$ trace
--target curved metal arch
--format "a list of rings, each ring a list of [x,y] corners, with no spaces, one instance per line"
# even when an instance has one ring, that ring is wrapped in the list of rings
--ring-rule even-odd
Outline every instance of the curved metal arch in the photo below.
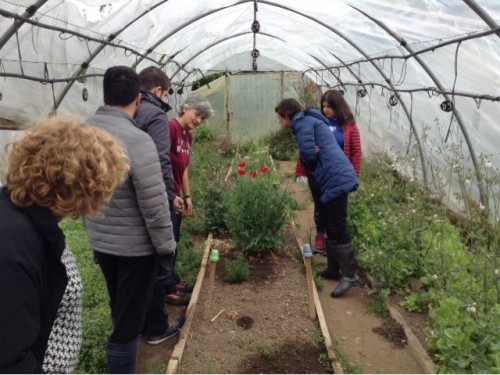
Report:
[[[259,0],[259,3],[268,5],[272,7],[277,7],[297,14],[319,24],[333,32],[344,40],[362,54],[365,58],[369,58],[365,51],[346,36],[338,30],[311,16],[301,13],[301,12],[283,5],[271,3],[269,1]],[[212,10],[184,23],[165,36],[161,38],[148,49],[149,52],[153,50],[171,36],[196,21],[216,12],[249,2],[254,3],[254,0],[241,0],[229,6]],[[423,150],[422,143],[413,122],[409,111],[405,103],[396,91],[394,91],[405,113],[409,120],[410,126],[415,136],[419,152],[422,168],[423,177],[425,185],[428,185],[428,181],[424,155]],[[374,62],[370,62],[373,66],[390,86],[395,89],[390,80],[378,66]],[[139,59],[132,67],[135,68],[143,59]]]
[[[229,8],[243,4],[249,2],[254,2],[254,0],[241,0],[231,5],[223,7],[216,8],[195,17],[191,19],[180,25],[167,34],[156,41],[153,45],[148,48],[146,55],[152,51],[166,40],[175,34],[183,29],[204,18],[210,15]],[[139,58],[131,67],[135,69],[143,60],[143,58]]]
[[[347,66],[345,62],[336,55],[334,53],[330,52],[331,55],[335,58],[351,73],[356,79],[361,86],[366,90],[365,83],[364,85],[361,79],[360,76],[357,75],[350,66]]]
[[[108,36],[107,40],[108,42],[113,40],[121,33],[133,24],[153,10],[163,4],[169,1],[167,0],[161,0],[160,2],[152,6],[125,25],[119,30],[115,33]],[[101,43],[81,65],[79,69],[78,69],[73,73],[72,78],[77,77],[81,75],[83,71],[87,69],[91,61],[108,45],[105,43]],[[68,82],[57,98],[54,102],[54,105],[51,111],[51,115],[55,114],[62,101],[76,80],[72,80]],[[149,54],[150,50],[146,52]]]
[[[218,45],[219,44],[231,39],[232,39],[245,35],[254,34],[252,33],[254,32],[250,31],[248,32],[244,32],[235,34],[222,39],[215,42],[207,46],[202,50],[198,52],[185,61],[172,75],[170,78],[171,79],[177,75],[184,67],[201,54],[210,49]],[[276,39],[280,40],[284,42],[284,40],[271,34],[260,32],[258,33],[266,36]],[[166,64],[161,64],[164,65]]]
[[[427,168],[426,167],[422,143],[419,135],[416,129],[409,111],[405,103],[396,91],[394,86],[390,80],[380,68],[379,66],[372,61],[369,61],[372,65],[390,86],[393,90],[406,115],[407,116],[412,130],[414,134],[418,149],[421,163],[424,182],[426,186],[428,185]],[[351,39],[335,28],[311,16],[307,15],[283,5],[277,4],[273,4],[265,0],[259,0],[259,3],[261,3],[281,8],[307,18],[319,24],[338,35],[359,52],[366,58],[370,58],[369,57],[362,48],[361,48],[353,41]]]
[[[479,170],[479,164],[471,141],[466,127],[459,112],[453,107],[453,113],[461,130],[467,145],[475,171],[477,181],[479,190],[481,203],[485,206],[487,212],[489,212],[489,206],[487,200],[486,188],[484,180]],[[351,7],[367,17],[380,27],[400,43],[403,48],[405,48],[408,52],[413,53],[413,48],[407,44],[405,40],[396,32],[390,28],[383,22],[369,15],[363,11],[353,6]],[[417,54],[413,57],[417,61],[427,74],[441,91],[445,91],[444,87],[425,62]],[[443,94],[446,100],[452,100],[448,95]]]
[[[308,55],[312,57],[314,59],[329,71],[337,80],[344,90],[345,92],[346,90],[345,86],[343,82],[340,78],[340,76],[336,76],[331,70],[332,69],[328,68],[326,64],[318,58],[308,53]],[[316,72],[313,68],[312,70],[313,70]]]
[[[144,55],[146,56],[166,40],[175,34],[183,29],[204,18],[214,13],[240,5],[247,3],[251,3],[253,4],[256,0],[241,0],[231,5],[214,9],[207,12],[199,15],[188,21],[180,25],[169,33],[158,40],[150,47]],[[347,41],[352,45],[344,36],[340,35],[337,31],[321,21],[315,18],[283,5],[271,3],[271,2],[263,0],[258,0],[258,2],[264,4],[268,5],[272,7],[276,7],[290,11],[308,19],[325,27],[337,34]],[[135,69],[142,61],[145,57],[140,57],[131,67]],[[359,47],[355,47],[366,57],[368,57]]]
[[[0,9],[0,16],[3,16],[7,18],[13,18],[17,21],[27,23],[34,26],[48,30],[55,31],[77,37],[89,41],[100,43],[104,43],[108,45],[113,48],[122,49],[126,52],[134,54],[138,56],[142,56],[143,54],[130,47],[116,43],[106,41],[105,42],[101,39],[87,35],[82,34],[82,33],[66,29],[61,27],[49,25],[41,22],[32,20],[28,18],[24,18],[16,14]],[[147,56],[145,58],[159,65],[159,62]]]
[[[26,21],[15,20],[12,26],[9,27],[4,33],[0,39],[0,51],[8,41]],[[35,3],[29,7],[23,12],[22,17],[31,18],[42,5],[48,1],[46,0],[40,0]]]
[[[499,26],[497,22],[480,6],[473,0],[462,0],[481,18],[491,29],[495,29]],[[499,30],[496,34],[500,37],[500,32]]]

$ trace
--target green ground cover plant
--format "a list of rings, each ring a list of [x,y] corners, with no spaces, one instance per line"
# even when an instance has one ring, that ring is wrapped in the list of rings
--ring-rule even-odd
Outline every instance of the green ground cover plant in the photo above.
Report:
[[[249,264],[245,258],[242,253],[238,253],[235,260],[225,260],[224,264],[226,280],[230,283],[240,283],[248,281],[250,277],[250,268]]]
[[[276,160],[280,160],[284,161],[291,160],[296,160],[298,153],[298,148],[296,142],[295,137],[290,129],[281,129],[269,136],[269,152],[272,157]]]
[[[89,244],[87,234],[81,220],[66,219],[61,222],[61,226],[66,236],[67,243],[76,257],[80,274],[83,282],[83,341],[79,359],[78,372],[83,373],[106,373],[106,348],[108,337],[111,331],[111,320],[109,308],[109,301],[105,281],[98,265],[94,263],[92,251]],[[180,245],[181,250],[177,259],[177,270],[183,279],[194,283],[201,260],[201,252],[196,249],[188,233],[183,233]]]
[[[417,185],[394,173],[385,161],[364,162],[360,190],[352,196],[349,208],[349,223],[358,258],[363,266],[374,275],[381,287],[401,295],[403,299],[402,305],[411,311],[420,311],[431,314],[431,331],[428,347],[438,359],[438,371],[449,373],[498,373],[500,369],[500,279],[499,274],[500,228],[498,223],[492,224],[478,211],[467,216],[450,216],[450,212],[433,197]]]

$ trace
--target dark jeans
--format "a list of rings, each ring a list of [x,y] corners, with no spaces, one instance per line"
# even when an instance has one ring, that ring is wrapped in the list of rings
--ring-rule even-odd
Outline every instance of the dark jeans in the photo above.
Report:
[[[347,214],[348,194],[344,194],[332,199],[325,205],[326,209],[326,232],[328,240],[331,240],[334,245],[343,245],[351,242],[351,238],[349,234],[347,223]]]
[[[175,285],[182,281],[181,280],[181,279],[177,272],[176,273],[175,266],[179,249],[180,237],[180,231],[182,220],[182,213],[175,213],[175,223],[173,223],[173,227],[174,237],[177,244],[177,246],[173,262],[173,275],[172,280],[174,288],[174,292],[175,290]]]
[[[147,313],[151,304],[154,286],[156,278],[157,260],[157,255],[133,257],[124,257],[97,252],[93,252],[105,278],[110,299],[111,316],[113,323],[113,329],[109,341],[110,343],[123,344],[128,343],[137,338],[143,329]]]
[[[168,314],[165,308],[165,291],[168,285],[172,283],[171,279],[172,273],[168,276],[161,276],[157,278],[155,283],[152,301],[146,319],[146,330],[148,335],[153,335],[153,336],[162,334],[168,327]],[[160,268],[160,263],[158,263],[158,268]]]
[[[164,332],[168,327],[168,314],[165,308],[165,295],[173,293],[176,291],[176,284],[178,283],[175,271],[174,270],[177,248],[175,254],[171,255],[159,256],[156,282],[155,282],[152,302],[146,318],[146,330],[149,335],[158,335]],[[177,216],[173,205],[173,201],[169,200],[170,214],[175,241],[178,243],[178,237],[176,236]]]
[[[320,200],[321,194],[321,190],[319,185],[316,181],[313,176],[309,176],[308,180],[308,184],[310,189],[314,204],[314,218],[316,230],[317,235],[321,234],[325,234],[326,228],[326,208],[324,204]]]

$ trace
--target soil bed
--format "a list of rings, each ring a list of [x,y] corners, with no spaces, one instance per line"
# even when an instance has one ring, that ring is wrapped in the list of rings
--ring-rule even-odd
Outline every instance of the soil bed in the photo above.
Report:
[[[386,318],[382,323],[380,327],[375,327],[371,330],[376,333],[382,336],[392,343],[393,343],[395,347],[405,347],[408,343],[407,338],[403,327],[398,322],[391,318]]]
[[[178,372],[183,373],[329,373],[328,359],[317,323],[308,317],[308,305],[306,281],[303,265],[293,258],[292,253],[296,246],[294,237],[289,230],[288,241],[279,253],[248,257],[251,272],[250,281],[240,284],[230,284],[225,281],[224,264],[225,259],[234,259],[236,252],[227,240],[219,241],[215,240],[212,247],[219,249],[220,257],[217,267],[213,296],[209,313],[207,313],[207,295],[209,272],[207,271],[186,346]],[[209,321],[224,309],[223,313],[213,322]]]

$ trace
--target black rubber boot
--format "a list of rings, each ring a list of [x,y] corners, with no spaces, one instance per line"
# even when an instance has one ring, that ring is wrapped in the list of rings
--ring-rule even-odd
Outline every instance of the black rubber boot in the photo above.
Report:
[[[341,279],[340,267],[337,256],[335,253],[334,245],[327,239],[325,242],[325,246],[327,261],[327,268],[322,271],[318,273],[318,276],[328,279],[337,281]]]
[[[352,242],[347,244],[333,246],[336,255],[339,262],[342,274],[342,278],[340,282],[336,288],[331,294],[332,297],[337,298],[342,296],[346,294],[350,288],[356,284],[359,280],[359,278],[356,274],[356,261],[352,246]]]

